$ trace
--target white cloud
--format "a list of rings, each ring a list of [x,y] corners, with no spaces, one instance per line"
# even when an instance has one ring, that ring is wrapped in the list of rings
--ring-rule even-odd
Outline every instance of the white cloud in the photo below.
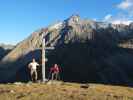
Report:
[[[128,9],[133,6],[133,0],[124,0],[124,1],[117,5],[117,7],[124,10]]]
[[[133,17],[133,0],[124,0],[119,4],[118,3],[117,8],[127,13],[129,17]]]
[[[112,14],[108,14],[104,17],[103,21],[108,22],[114,24],[122,24],[129,25],[132,21],[133,23],[133,20],[129,18],[125,15],[122,13],[117,14],[116,16],[110,15]]]
[[[126,21],[122,20],[115,20],[110,23],[115,24],[121,24],[128,25],[133,21],[127,20],[129,21],[124,20]]]
[[[113,17],[111,16],[113,15],[109,14],[104,17],[105,22],[107,20],[109,20]]]
[[[133,23],[133,0],[123,0],[123,1],[119,3],[116,7],[117,7],[118,10],[119,8],[119,12],[115,15],[107,14],[104,18],[103,20],[107,22],[109,22],[115,24],[124,24],[129,25],[132,21]]]
[[[93,21],[97,21],[97,18],[93,18]]]
[[[129,25],[132,21],[133,23],[133,20],[129,19],[129,18],[122,14],[119,14],[115,16],[113,16],[110,14],[109,14],[105,16],[103,21],[104,21],[114,24],[122,24]]]

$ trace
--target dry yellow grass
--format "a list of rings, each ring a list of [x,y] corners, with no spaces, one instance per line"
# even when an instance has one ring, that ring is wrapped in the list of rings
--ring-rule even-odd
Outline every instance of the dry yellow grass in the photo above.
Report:
[[[0,87],[0,100],[133,100],[133,88],[116,86],[103,85],[93,84],[85,85],[85,86],[80,84],[72,83],[57,82],[52,84],[37,83],[19,84],[5,84],[7,85],[1,84]]]

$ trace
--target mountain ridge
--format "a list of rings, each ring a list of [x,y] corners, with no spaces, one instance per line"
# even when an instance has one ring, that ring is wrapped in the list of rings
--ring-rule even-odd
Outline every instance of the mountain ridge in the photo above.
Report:
[[[127,84],[131,85],[133,80],[130,78],[133,76],[131,71],[133,70],[131,66],[133,66],[131,59],[133,57],[133,53],[132,49],[126,49],[119,47],[119,43],[123,43],[121,41],[126,41],[133,38],[133,24],[128,25],[114,25],[102,22],[96,22],[94,21],[81,19],[78,15],[74,15],[69,18],[61,22],[49,27],[43,28],[37,31],[32,34],[27,38],[21,42],[7,55],[1,60],[0,68],[3,69],[0,73],[7,73],[10,75],[1,74],[0,76],[1,82],[12,80],[12,81],[16,81],[16,73],[19,74],[19,81],[25,80],[29,80],[28,71],[26,67],[33,57],[35,57],[37,61],[40,61],[41,57],[42,34],[46,35],[45,36],[46,42],[46,46],[54,46],[55,50],[51,51],[47,54],[48,58],[47,66],[46,73],[48,74],[49,67],[53,64],[57,63],[62,66],[63,73],[62,76],[64,81],[68,81],[91,82],[97,82],[115,84]],[[9,65],[6,65],[8,61]],[[3,80],[3,75],[5,76]],[[9,68],[11,71],[9,72]]]
[[[8,44],[0,43],[0,60],[10,52],[15,46],[13,45]]]

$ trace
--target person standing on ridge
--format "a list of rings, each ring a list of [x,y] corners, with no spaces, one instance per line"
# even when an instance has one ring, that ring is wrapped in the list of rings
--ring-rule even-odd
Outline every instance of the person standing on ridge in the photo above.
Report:
[[[33,58],[31,63],[28,64],[28,68],[30,69],[31,80],[34,81],[34,78],[36,82],[38,77],[37,71],[37,67],[40,65],[35,61],[35,58]]]
[[[53,81],[55,77],[55,80],[60,79],[59,73],[60,71],[59,66],[56,64],[54,64],[54,66],[50,68],[50,73],[52,73],[52,79]]]

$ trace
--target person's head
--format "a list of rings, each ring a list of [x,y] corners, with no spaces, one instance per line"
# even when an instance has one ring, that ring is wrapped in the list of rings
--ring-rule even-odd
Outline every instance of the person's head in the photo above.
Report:
[[[57,68],[59,66],[56,64],[54,64],[54,67]]]
[[[34,59],[33,57],[32,62],[35,62],[35,58]]]

